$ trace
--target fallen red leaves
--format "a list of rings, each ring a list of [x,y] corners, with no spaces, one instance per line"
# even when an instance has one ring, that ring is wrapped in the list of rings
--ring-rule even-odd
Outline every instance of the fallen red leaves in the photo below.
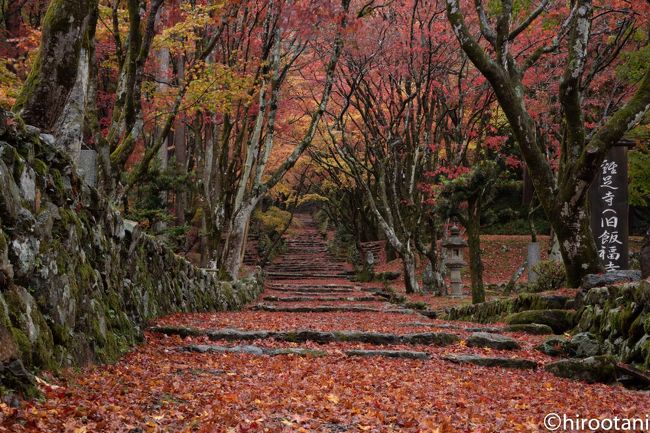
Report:
[[[304,329],[323,331],[368,331],[398,334],[437,332],[456,333],[462,340],[447,347],[397,344],[388,346],[346,342],[319,344],[314,342],[294,343],[269,339],[242,342],[211,341],[206,337],[179,338],[147,333],[145,342],[114,365],[88,367],[79,372],[67,371],[57,386],[44,386],[45,401],[24,402],[18,410],[0,404],[0,432],[54,432],[75,433],[108,432],[132,433],[311,432],[413,432],[432,433],[543,432],[543,417],[551,412],[586,418],[635,417],[650,413],[650,397],[645,393],[629,391],[619,386],[592,385],[560,379],[543,371],[513,370],[453,364],[442,357],[461,354],[528,359],[542,366],[553,359],[533,349],[547,337],[505,332],[518,341],[522,349],[511,351],[468,347],[465,341],[472,331],[464,328],[483,328],[489,325],[432,320],[418,314],[399,314],[379,312],[287,313],[246,310],[239,312],[177,314],[157,320],[156,324],[197,328],[284,331]],[[326,356],[268,355],[233,353],[192,353],[181,350],[192,343],[231,346],[247,344],[266,349],[296,347],[323,350]],[[378,283],[352,284],[341,278],[333,280],[270,281],[277,288],[311,289],[331,284],[348,287],[355,297],[369,294],[357,286],[375,287]],[[421,360],[347,356],[343,351],[353,349],[382,349],[426,352],[431,359]],[[397,307],[388,303],[311,300],[298,302],[275,302],[275,306],[341,305]],[[422,295],[410,297],[440,308],[468,301]],[[301,296],[294,292],[266,291],[263,296]],[[336,291],[316,296],[340,296]],[[573,294],[565,288],[558,293]]]
[[[331,355],[322,358],[274,357],[239,354],[200,354],[179,352],[178,347],[190,343],[207,343],[203,338],[185,339],[147,335],[146,343],[114,365],[89,367],[80,374],[69,373],[61,388],[48,390],[46,402],[28,402],[19,410],[2,407],[3,416],[0,431],[17,433],[30,431],[55,432],[297,432],[331,431],[414,432],[527,432],[544,431],[540,423],[546,413],[556,412],[598,417],[639,415],[650,412],[650,398],[645,394],[603,385],[590,385],[559,379],[544,372],[518,371],[456,365],[440,360],[441,355],[459,353],[524,357],[546,363],[550,358],[530,349],[541,338],[516,334],[525,347],[514,352],[466,348],[463,342],[444,348],[421,346],[391,346],[390,349],[424,350],[432,354],[432,360],[425,361],[378,358],[349,358],[339,352],[344,348],[371,348],[363,344],[335,343],[324,345],[303,342],[300,347],[316,347],[327,350]],[[164,319],[160,323],[193,325],[204,319],[206,327],[238,324],[247,329],[289,329],[314,319],[311,328],[348,323],[351,330],[356,325],[390,321],[382,329],[405,332],[420,332],[404,326],[403,315],[378,316],[370,313],[302,314],[243,312],[176,316]],[[249,343],[267,347],[281,347],[289,344],[266,340]],[[446,325],[440,321],[429,321],[435,326]]]

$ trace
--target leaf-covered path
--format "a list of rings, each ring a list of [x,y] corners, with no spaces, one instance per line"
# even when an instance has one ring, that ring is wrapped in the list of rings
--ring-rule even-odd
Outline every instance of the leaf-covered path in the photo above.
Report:
[[[533,350],[533,346],[546,337],[504,332],[501,326],[432,320],[412,310],[387,302],[375,292],[381,288],[374,284],[358,285],[345,278],[346,265],[328,257],[325,243],[310,220],[302,215],[303,227],[289,242],[288,252],[269,267],[266,290],[256,304],[241,312],[186,314],[163,318],[146,334],[146,341],[113,366],[95,366],[68,374],[57,386],[45,386],[47,400],[22,404],[18,410],[3,405],[0,431],[7,432],[278,432],[527,432],[548,431],[541,425],[545,414],[552,412],[588,418],[643,416],[650,412],[649,394],[630,391],[618,386],[591,385],[559,379],[537,368],[553,358]],[[486,330],[506,338],[496,338],[499,349],[483,347],[475,331]],[[509,368],[477,366],[463,361],[484,362],[499,358],[509,358]],[[462,358],[472,354],[481,358]]]

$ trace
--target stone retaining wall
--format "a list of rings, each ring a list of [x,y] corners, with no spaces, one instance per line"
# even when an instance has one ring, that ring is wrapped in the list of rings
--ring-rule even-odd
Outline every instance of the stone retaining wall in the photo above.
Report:
[[[583,304],[578,313],[576,332],[590,332],[599,339],[605,352],[616,356],[624,362],[633,364],[650,370],[650,282],[646,280],[621,286],[599,287],[590,289],[584,297]]]
[[[132,345],[142,339],[144,326],[153,318],[174,312],[228,310],[239,308],[256,297],[261,291],[260,277],[253,277],[234,283],[219,281],[216,274],[197,268],[149,236],[128,225],[95,190],[87,187],[75,173],[67,157],[47,142],[51,139],[33,128],[21,126],[20,120],[0,111],[0,378],[7,387],[6,366],[20,359],[29,370],[56,369],[61,367],[114,360]]]
[[[472,321],[482,323],[490,323],[498,321],[513,313],[530,310],[559,309],[572,309],[574,303],[573,299],[565,296],[546,295],[523,293],[514,298],[491,301],[482,303],[450,308],[444,318],[448,320],[459,320]]]

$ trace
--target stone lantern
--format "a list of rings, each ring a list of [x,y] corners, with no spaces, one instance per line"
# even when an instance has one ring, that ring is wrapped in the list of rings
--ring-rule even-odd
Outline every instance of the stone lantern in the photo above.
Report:
[[[466,264],[463,258],[463,250],[468,244],[460,235],[460,229],[455,225],[450,228],[450,236],[442,242],[442,246],[446,249],[447,252],[445,260],[445,265],[450,274],[451,289],[451,295],[455,297],[459,297],[463,295],[462,291],[463,285],[462,286],[461,270]]]

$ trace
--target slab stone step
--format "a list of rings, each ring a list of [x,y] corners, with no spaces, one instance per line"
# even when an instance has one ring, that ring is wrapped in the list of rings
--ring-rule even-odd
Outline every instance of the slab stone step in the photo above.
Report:
[[[502,331],[509,332],[521,332],[526,333],[532,335],[549,335],[554,333],[552,328],[548,325],[533,323],[528,324],[514,324],[506,326]]]
[[[269,277],[281,278],[286,279],[294,279],[298,280],[303,279],[344,279],[346,276],[340,273],[335,272],[331,273],[309,273],[305,274],[301,272],[292,273],[286,272],[281,272],[267,271],[266,274]]]
[[[346,355],[351,356],[369,357],[376,356],[405,359],[414,359],[425,360],[430,359],[430,355],[426,352],[414,351],[390,350],[345,350]]]
[[[419,312],[414,310],[398,308],[388,309],[360,306],[337,306],[329,305],[307,306],[296,306],[292,307],[288,306],[279,306],[262,304],[258,304],[250,309],[258,311],[275,312],[300,313],[314,313],[337,312],[374,312],[381,313],[404,314],[418,314]]]
[[[285,297],[270,296],[266,296],[262,299],[265,301],[272,302],[293,302],[316,301],[324,301],[322,302],[332,301],[369,302],[376,301],[378,298],[370,296],[360,297],[327,297],[323,296],[319,297],[303,297],[299,296]]]
[[[324,356],[328,354],[326,351],[304,348],[266,348],[250,345],[232,346],[234,347],[211,345],[190,345],[182,348],[182,350],[190,352],[207,353],[239,353],[257,355],[267,355],[271,356],[286,355],[310,356],[317,357]]]
[[[461,330],[469,332],[480,332],[499,333],[504,331],[504,328],[498,327],[468,327],[459,325],[449,324],[441,324],[422,322],[408,322],[398,325],[405,327],[424,327],[444,329],[448,329]]]
[[[344,288],[313,288],[315,289],[307,288],[294,288],[268,287],[269,290],[277,291],[281,292],[300,293],[311,293],[315,294],[324,293],[351,293],[356,291],[352,286],[348,289]]]
[[[470,364],[488,367],[499,367],[513,369],[535,369],[538,367],[537,362],[532,360],[516,358],[487,357],[472,355],[450,355],[446,356],[443,356],[442,359],[448,361],[459,364]]]
[[[204,330],[195,328],[173,327],[151,327],[149,331],[169,335],[178,335],[182,337],[192,336],[197,337],[204,336],[212,340],[243,341],[270,339],[281,341],[300,342],[313,341],[319,343],[342,342],[355,342],[379,345],[394,345],[399,344],[420,345],[447,346],[457,342],[461,339],[455,334],[443,333],[431,333],[395,334],[355,331],[334,331],[330,332],[309,330],[281,331],[246,331],[226,328],[222,329]]]
[[[289,355],[294,355],[308,357],[320,357],[333,354],[329,352],[321,350],[305,348],[266,348],[253,345],[224,346],[214,345],[190,345],[181,348],[182,351],[201,353],[238,353],[254,355],[266,355],[270,356]],[[373,357],[379,357],[426,360],[431,358],[427,352],[413,351],[367,350],[344,350],[343,353],[348,356]]]
[[[519,349],[520,347],[519,343],[515,340],[513,338],[498,334],[485,332],[475,332],[468,337],[466,341],[468,347],[482,347],[500,350],[512,350]]]

